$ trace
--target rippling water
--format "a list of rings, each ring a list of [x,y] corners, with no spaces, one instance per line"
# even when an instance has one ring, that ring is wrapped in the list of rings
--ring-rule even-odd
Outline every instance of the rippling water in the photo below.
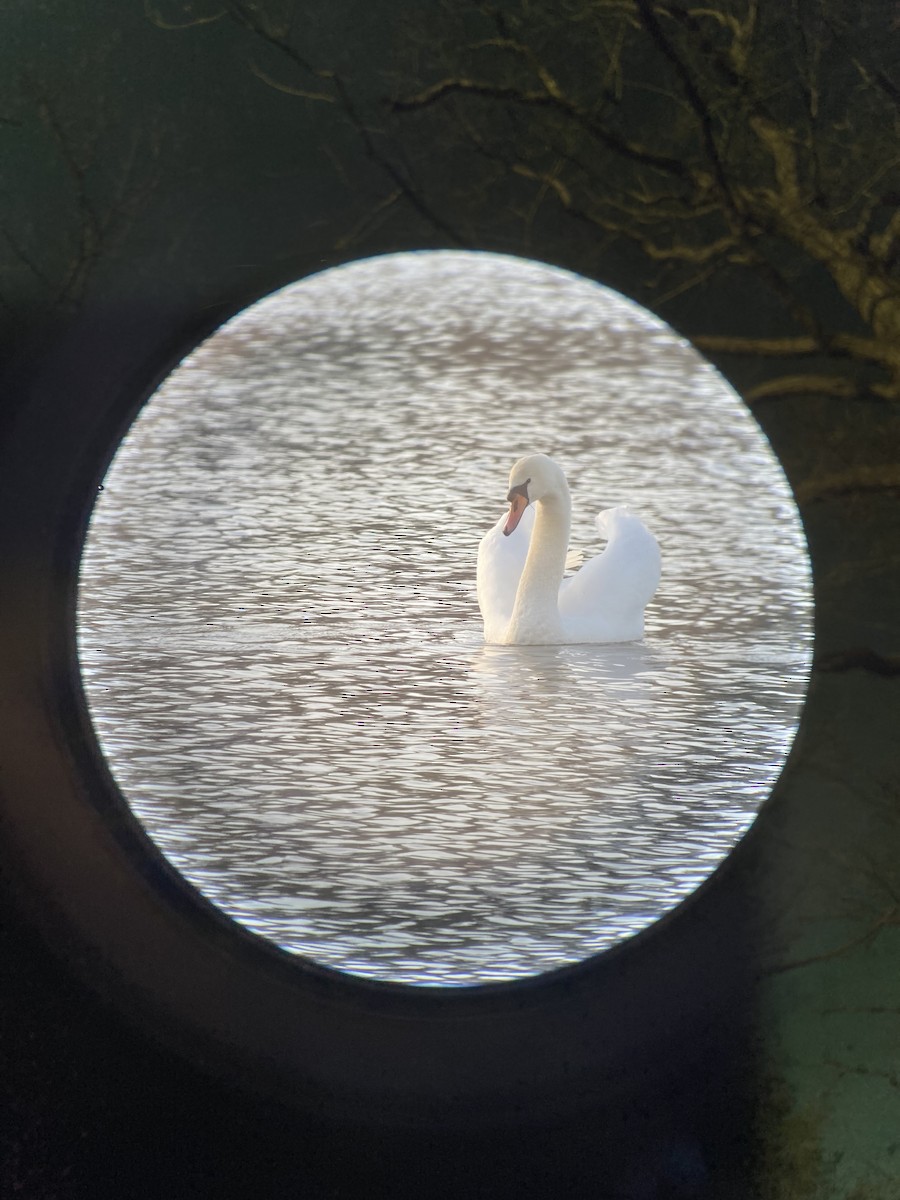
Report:
[[[372,260],[313,277],[248,310],[190,356],[157,393],[122,444],[96,506],[82,568],[79,616],[82,671],[95,728],[121,789],[154,841],[189,881],[234,918],[291,951],[360,975],[420,984],[463,984],[521,977],[585,958],[647,925],[696,888],[747,829],[780,770],[803,703],[810,658],[811,597],[805,544],[790,492],[758,428],[718,375],[659,322],[604,289],[560,271],[497,256],[447,253]],[[646,520],[662,545],[663,575],[642,643],[609,646],[485,647],[473,588],[477,543],[503,510],[509,467],[533,449],[551,453],[566,469],[573,494],[573,545],[600,550],[591,520],[600,508],[626,502]]]

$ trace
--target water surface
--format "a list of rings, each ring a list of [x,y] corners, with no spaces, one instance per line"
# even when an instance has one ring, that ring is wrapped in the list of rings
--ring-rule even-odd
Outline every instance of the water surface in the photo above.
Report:
[[[663,325],[610,292],[561,271],[498,256],[446,253],[369,260],[317,276],[250,308],[184,361],[144,410],[115,458],[95,510],[81,572],[79,653],[94,727],[125,797],[159,848],[205,896],[243,924],[289,950],[359,975],[418,984],[465,984],[521,977],[583,959],[648,925],[696,888],[744,834],[782,767],[802,706],[810,660],[811,586],[802,530],[782,472],[753,420],[717,374]],[[641,643],[614,646],[492,647],[484,645],[473,583],[478,540],[503,511],[509,467],[523,452],[551,453],[567,471],[573,495],[573,545],[600,550],[592,519],[602,507],[625,502],[646,520],[661,544],[664,572]]]

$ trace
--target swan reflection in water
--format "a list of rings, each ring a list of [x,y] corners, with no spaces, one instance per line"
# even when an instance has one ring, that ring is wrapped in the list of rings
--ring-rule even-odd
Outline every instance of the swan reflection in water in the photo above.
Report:
[[[507,644],[606,643],[635,641],[643,636],[645,606],[654,595],[660,579],[659,544],[640,519],[621,507],[603,511],[596,520],[599,532],[609,540],[604,552],[585,562],[575,574],[565,578],[571,522],[571,501],[566,476],[556,462],[542,453],[522,457],[511,469],[509,480],[509,511],[480,542],[477,561],[477,590],[486,641]]]
[[[611,645],[481,645],[472,652],[468,667],[485,744],[501,748],[483,774],[487,796],[496,789],[510,795],[510,779],[518,779],[515,802],[536,841],[546,829],[548,859],[577,860],[582,885],[605,895],[618,888],[615,909],[640,925],[660,914],[652,911],[663,895],[697,886],[722,854],[717,848],[725,835],[736,839],[747,819],[742,793],[755,794],[766,784],[764,767],[755,774],[746,771],[746,745],[723,742],[721,730],[742,722],[742,736],[763,752],[768,734],[764,705],[752,695],[759,668],[734,662],[713,647],[709,656],[673,655],[652,645],[636,642]],[[719,694],[711,712],[710,697]]]

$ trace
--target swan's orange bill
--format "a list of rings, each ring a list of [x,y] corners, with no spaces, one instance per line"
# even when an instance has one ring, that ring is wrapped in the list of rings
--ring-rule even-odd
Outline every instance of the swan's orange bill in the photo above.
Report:
[[[514,495],[512,498],[509,511],[506,522],[503,528],[503,533],[507,536],[512,533],[518,524],[523,513],[528,504],[526,497],[522,495]]]

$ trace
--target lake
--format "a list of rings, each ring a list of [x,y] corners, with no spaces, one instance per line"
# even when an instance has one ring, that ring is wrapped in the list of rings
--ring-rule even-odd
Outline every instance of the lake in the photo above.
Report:
[[[81,672],[96,734],[124,797],[156,845],[189,882],[230,917],[287,950],[357,976],[421,985],[464,985],[520,978],[582,960],[643,929],[692,893],[748,829],[782,767],[802,709],[811,661],[812,592],[805,540],[789,487],[759,428],[722,378],[659,320],[588,280],[532,262],[494,255],[443,251],[367,260],[309,278],[244,311],[186,359],[145,407],[120,448],[97,500],[82,564],[78,613]],[[662,582],[647,610],[644,641],[614,646],[486,647],[474,592],[478,541],[503,512],[511,464],[530,451],[549,452],[566,470],[573,497],[572,544],[592,555],[602,548],[592,520],[601,508],[625,503],[645,520],[662,547]]]

